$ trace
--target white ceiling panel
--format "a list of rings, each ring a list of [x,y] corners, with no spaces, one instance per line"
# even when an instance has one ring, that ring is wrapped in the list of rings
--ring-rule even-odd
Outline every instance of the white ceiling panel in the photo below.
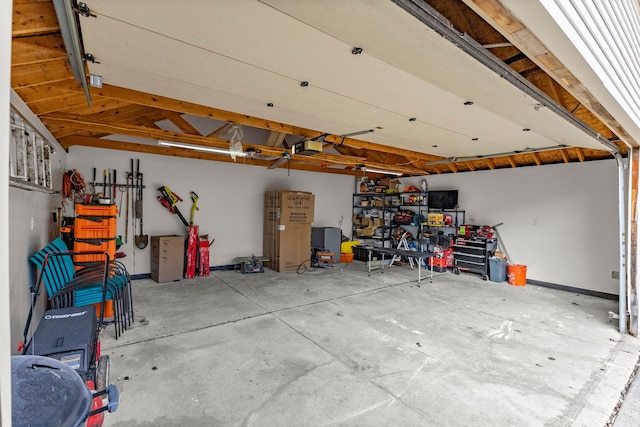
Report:
[[[389,1],[369,1],[363,0],[318,2],[282,0],[192,1],[183,2],[140,0],[135,2],[119,0],[94,0],[89,5],[98,18],[82,18],[81,23],[85,49],[101,62],[89,65],[91,72],[102,76],[106,83],[334,134],[341,134],[379,127],[375,132],[357,137],[363,140],[446,157],[482,155],[562,144],[602,148],[594,139],[550,111],[534,109],[535,101]],[[363,55],[351,55],[352,46],[363,47]],[[310,82],[308,87],[299,86],[302,80]],[[462,105],[468,100],[475,102],[471,107]]]

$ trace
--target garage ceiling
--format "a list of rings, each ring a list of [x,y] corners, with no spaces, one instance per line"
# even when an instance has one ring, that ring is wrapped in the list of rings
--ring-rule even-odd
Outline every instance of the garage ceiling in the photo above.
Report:
[[[92,105],[88,107],[82,90],[69,69],[55,13],[51,1],[14,1],[12,87],[64,146],[83,145],[231,162],[230,156],[156,145],[158,140],[222,148],[229,146],[224,136],[230,122],[244,126],[243,149],[253,154],[237,161],[265,167],[284,155],[292,142],[315,138],[323,143],[323,153],[310,156],[294,155],[280,167],[359,175],[361,166],[417,175],[601,159],[611,157],[595,139],[507,81],[391,1],[338,1],[320,2],[287,0],[190,2],[93,0],[86,2],[94,16],[79,18],[84,47],[97,61],[88,65],[88,72],[102,76],[103,88],[91,88]],[[551,99],[604,138],[616,142],[616,135],[543,71],[461,1],[429,1],[459,32],[467,34]],[[367,133],[344,137],[363,130]]]

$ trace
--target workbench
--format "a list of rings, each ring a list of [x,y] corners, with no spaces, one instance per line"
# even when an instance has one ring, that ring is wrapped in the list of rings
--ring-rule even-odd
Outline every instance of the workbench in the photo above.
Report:
[[[424,251],[414,251],[396,248],[383,248],[366,246],[364,247],[368,252],[368,259],[367,263],[368,267],[368,274],[370,277],[372,271],[379,270],[382,274],[384,271],[385,255],[390,255],[392,256],[397,255],[415,259],[418,265],[418,284],[420,284],[422,279],[429,279],[431,283],[433,280],[433,265],[426,271],[429,271],[429,275],[422,277],[422,265],[426,258],[434,256],[434,252]],[[381,254],[382,260],[373,259],[372,255],[374,251]]]

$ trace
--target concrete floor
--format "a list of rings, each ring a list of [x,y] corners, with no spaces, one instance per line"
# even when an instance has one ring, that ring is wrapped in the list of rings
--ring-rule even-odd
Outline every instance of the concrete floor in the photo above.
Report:
[[[240,274],[232,271],[214,272],[210,277],[160,284],[147,280],[134,281],[135,325],[116,341],[111,327],[105,331],[101,350],[111,358],[111,382],[119,386],[121,403],[117,412],[106,415],[105,426],[302,426],[335,425],[383,426],[466,425],[569,425],[604,426],[609,420],[639,356],[640,340],[617,333],[617,323],[609,323],[608,311],[617,311],[617,302],[533,286],[517,287],[482,280],[475,274],[439,274],[432,283],[416,284],[416,272],[401,266],[368,277],[365,263],[356,262],[337,268],[294,273]]]

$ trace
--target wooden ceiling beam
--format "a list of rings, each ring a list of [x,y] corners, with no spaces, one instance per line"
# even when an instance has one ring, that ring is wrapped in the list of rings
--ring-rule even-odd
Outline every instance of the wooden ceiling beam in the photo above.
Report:
[[[56,93],[59,95],[35,101],[31,101],[27,103],[30,109],[37,115],[44,115],[55,112],[64,111],[65,109],[82,108],[88,104],[85,96],[80,94],[76,91],[52,91],[52,94]]]
[[[60,31],[60,29],[53,5],[53,2],[30,2],[26,3],[18,2],[14,2],[13,7],[12,30],[12,37],[24,37],[51,33]]]
[[[542,164],[542,160],[539,153],[536,152],[532,153],[532,154],[537,165],[538,166],[540,166]]]
[[[45,101],[49,100],[72,93],[75,95],[79,95],[77,89],[79,88],[79,84],[71,76],[70,78],[49,84],[36,85],[20,88],[13,88],[16,92],[25,103],[29,104],[35,102]]]
[[[564,105],[560,96],[557,89],[555,80],[549,76],[547,75],[546,74],[546,79],[548,82],[549,91],[548,95],[549,95],[560,105],[564,107]]]
[[[46,85],[53,84],[68,80],[71,75],[72,77],[72,72],[68,65],[66,59],[53,62],[31,64],[12,67],[11,72],[11,87],[15,89],[39,85]]]
[[[492,159],[488,158],[484,159],[484,161],[487,165],[490,170],[494,170],[495,169],[495,165]]]
[[[469,6],[482,16],[493,26],[500,29],[514,45],[520,49],[542,69],[586,107],[604,124],[628,146],[633,147],[640,147],[640,141],[636,141],[597,99],[553,53],[549,51],[536,35],[522,24],[518,18],[512,14],[510,10],[498,0],[470,0]]]
[[[160,127],[156,125],[155,121],[150,118],[151,117],[145,116],[139,116],[137,119],[138,122],[142,123],[144,127],[146,127],[154,129],[160,129]]]
[[[282,147],[283,143],[284,140],[287,135],[288,134],[280,132],[274,131],[270,131],[269,135],[267,139],[267,146],[276,147]]]
[[[213,131],[206,136],[209,137],[218,137],[222,135],[225,135],[231,128],[233,126],[237,123],[234,122],[227,122]]]
[[[162,140],[220,148],[228,148],[228,141],[199,135],[193,135],[159,129],[154,129],[120,123],[111,123],[88,119],[84,117],[56,113],[39,117],[47,125],[55,125],[80,131],[101,132],[112,134],[117,134],[158,140]],[[303,161],[338,164],[343,165],[352,165],[358,163],[365,163],[370,167],[396,171],[411,175],[425,175],[426,171],[412,167],[394,166],[371,162],[362,157],[342,156],[320,153],[312,156],[291,155],[292,159]],[[268,155],[279,156],[289,151],[279,148],[243,143],[243,146]]]
[[[247,157],[239,158],[234,162],[229,155],[201,152],[196,151],[170,147],[122,142],[82,136],[69,136],[60,141],[61,145],[66,148],[73,146],[80,146],[111,149],[126,151],[195,159],[207,160],[267,167],[271,164],[271,160],[252,159]],[[347,175],[359,175],[360,171],[327,167],[317,166],[292,161],[290,164],[290,169],[327,173]]]
[[[516,168],[517,167],[517,163],[514,157],[515,156],[505,156],[512,168]]]
[[[313,138],[323,135],[321,132],[230,112],[200,105],[187,102],[104,84],[101,89],[91,88],[92,94],[113,98],[161,109],[196,115],[224,121],[228,121],[253,127]],[[348,146],[416,158],[427,161],[439,160],[443,158],[435,156],[404,149],[348,138],[344,138],[338,135],[330,135],[324,138],[326,142],[338,144],[343,143]]]
[[[447,165],[449,168],[453,173],[457,173],[458,171],[457,167],[456,167],[455,163],[448,163]]]
[[[54,61],[63,60],[67,60],[67,55],[63,45],[61,47],[56,45],[62,40],[52,39],[54,43],[50,43],[56,48],[49,48],[33,43],[29,43],[30,39],[14,39],[12,42],[12,47],[11,66],[16,67],[24,65],[40,63],[46,63]],[[42,38],[48,39],[52,36],[43,36]]]
[[[107,110],[87,116],[85,117],[96,120],[107,121],[121,122],[133,119],[136,119],[143,116],[154,115],[159,115],[156,110],[148,107],[140,106],[136,104],[131,104],[131,105],[120,107],[113,109]]]
[[[92,97],[92,103],[89,107],[85,97],[85,102],[61,108],[57,111],[64,114],[82,116],[87,116],[99,113],[106,110],[110,110],[131,105],[131,102],[109,99],[111,98],[97,97]]]
[[[580,147],[574,147],[574,150],[576,153],[580,162],[584,162],[585,158],[585,154],[583,149]]]
[[[465,162],[466,165],[470,171],[476,171],[477,169],[473,162],[472,161],[469,161]]]
[[[176,112],[172,111],[163,110],[162,113],[165,117],[181,130],[185,133],[190,134],[197,135],[201,135],[199,131],[192,126],[188,121],[183,118],[181,114]]]
[[[563,149],[559,150],[561,155],[564,162],[565,163],[569,163],[570,159],[566,149]]]

